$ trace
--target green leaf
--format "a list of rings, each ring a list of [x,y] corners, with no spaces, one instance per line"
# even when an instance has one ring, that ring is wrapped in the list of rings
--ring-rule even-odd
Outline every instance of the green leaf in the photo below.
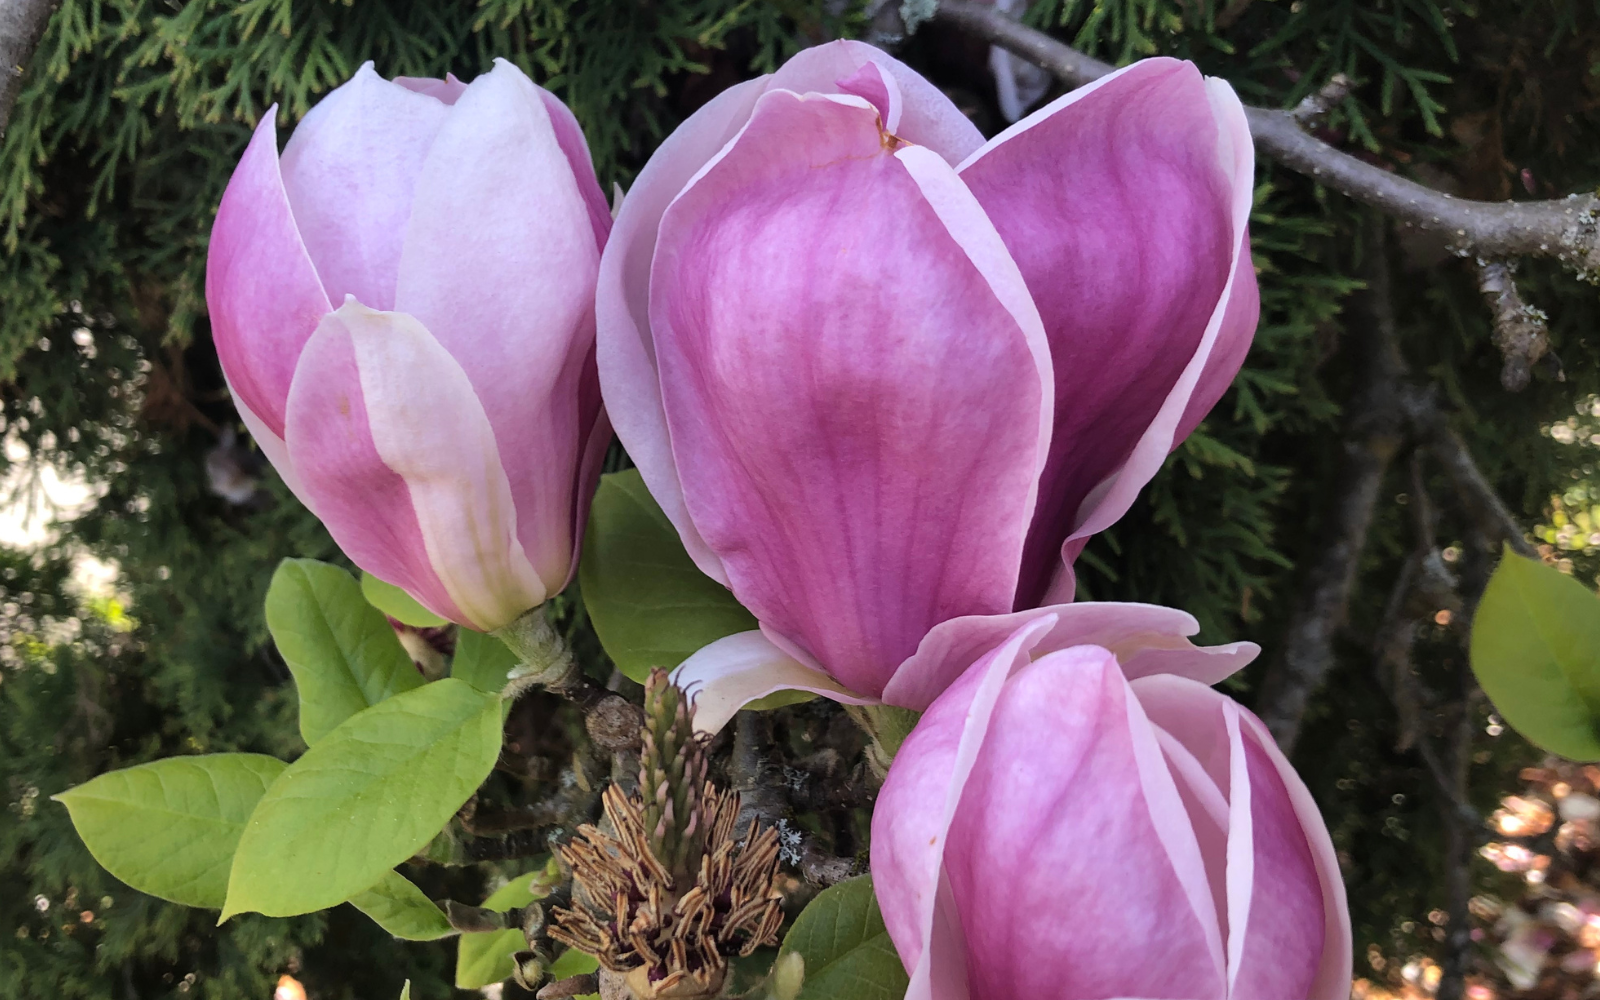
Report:
[[[419,628],[438,627],[450,624],[447,620],[429,611],[401,588],[386,582],[368,573],[362,572],[360,585],[363,596],[373,607],[404,624]]]
[[[589,518],[579,576],[582,595],[597,633],[607,653],[627,676],[642,683],[652,667],[674,668],[695,651],[724,636],[757,628],[756,619],[734,599],[729,591],[695,567],[670,522],[649,493],[636,469],[603,476]]]
[[[401,994],[398,1000],[411,1000],[410,989],[410,980],[406,979],[403,985]]]
[[[459,678],[482,690],[497,694],[503,690],[508,682],[507,673],[517,665],[518,659],[504,643],[490,635],[463,628],[458,631],[454,656],[451,667],[451,676]]]
[[[190,907],[221,908],[225,899],[230,865],[249,816],[271,783],[287,766],[275,757],[253,754],[215,754],[170,758],[108,773],[53,797],[67,808],[73,823],[94,858],[114,876],[141,892]]]
[[[513,955],[527,948],[527,939],[519,928],[491,932],[462,934],[459,942],[455,986],[464,989],[476,989],[504,981],[514,973]],[[542,884],[549,873],[549,865],[514,878],[488,897],[481,905],[485,908],[501,912],[528,905],[544,895],[543,891],[535,894],[533,887],[537,879]]]
[[[1576,760],[1600,760],[1600,600],[1582,584],[1555,569],[1511,552],[1509,546],[1486,588],[1474,618],[1470,658],[1475,675],[1505,721],[1532,742],[1551,752]]]
[[[527,948],[527,940],[521,929],[507,929],[493,932],[462,934],[459,942],[455,986],[462,989],[476,989],[502,982],[513,974],[515,967],[513,955]]]
[[[396,872],[391,871],[370,889],[356,895],[349,900],[350,904],[372,919],[393,936],[404,940],[429,941],[451,936],[457,933],[439,907],[426,897],[418,887]]]
[[[381,612],[368,604],[354,578],[338,567],[308,559],[286,559],[274,573],[265,602],[268,627],[295,680],[299,696],[300,731],[309,747],[351,716],[395,694],[420,687],[424,682]]]
[[[547,972],[552,979],[557,980],[597,972],[599,965],[598,960],[593,956],[574,948],[569,948],[554,960]]]
[[[889,937],[873,893],[870,874],[833,885],[815,897],[796,920],[780,948],[779,960],[789,953],[799,953],[804,959],[804,984],[796,1000],[901,1000],[910,982]]]
[[[500,700],[457,679],[447,678],[386,700],[351,717],[295,762],[273,783],[249,819],[235,855],[223,917],[252,910],[271,916],[296,915],[336,905],[376,884],[385,873],[426,845],[489,774],[501,748]]]

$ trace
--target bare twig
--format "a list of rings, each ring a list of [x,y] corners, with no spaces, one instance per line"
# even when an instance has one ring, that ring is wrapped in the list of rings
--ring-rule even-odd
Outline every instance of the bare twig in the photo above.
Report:
[[[1337,73],[1330,77],[1324,86],[1304,98],[1289,114],[1297,122],[1303,125],[1310,125],[1324,117],[1348,96],[1353,83],[1344,73]]]
[[[1479,259],[1476,264],[1478,286],[1490,310],[1495,330],[1495,342],[1503,357],[1501,385],[1509,391],[1519,391],[1528,385],[1534,365],[1547,355],[1549,345],[1546,312],[1523,302],[1514,280],[1515,264],[1508,261]]]
[[[1505,542],[1522,555],[1536,558],[1536,552],[1524,536],[1522,528],[1479,469],[1465,443],[1439,408],[1431,391],[1411,390],[1406,397],[1405,404],[1410,422],[1455,489],[1454,498],[1471,520],[1475,532],[1493,552],[1498,551],[1498,543]]]
[[[1334,661],[1333,640],[1345,622],[1347,605],[1383,481],[1391,462],[1405,442],[1404,364],[1399,353],[1389,294],[1389,280],[1382,221],[1373,217],[1367,257],[1367,287],[1352,298],[1347,327],[1352,355],[1357,359],[1356,388],[1345,410],[1348,415],[1332,509],[1322,534],[1328,541],[1314,558],[1287,627],[1280,656],[1269,665],[1256,710],[1286,753],[1293,748],[1309,699]]]
[[[21,90],[25,73],[51,16],[59,4],[59,0],[0,0],[0,138],[4,137],[12,109]]]
[[[1457,253],[1488,258],[1520,256],[1548,257],[1560,260],[1586,278],[1600,277],[1600,200],[1591,194],[1571,195],[1561,200],[1495,203],[1459,199],[1404,178],[1338,150],[1305,132],[1291,111],[1246,106],[1245,110],[1257,150],[1284,165],[1393,217],[1404,226],[1441,233]],[[1112,72],[1111,66],[1077,51],[974,0],[942,0],[937,16],[1047,69],[1068,85],[1079,86]]]

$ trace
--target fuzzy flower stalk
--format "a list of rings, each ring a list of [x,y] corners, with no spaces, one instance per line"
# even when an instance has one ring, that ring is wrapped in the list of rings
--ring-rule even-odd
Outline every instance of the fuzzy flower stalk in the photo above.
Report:
[[[737,793],[720,791],[707,777],[706,739],[693,731],[690,700],[658,669],[648,680],[638,790],[629,794],[613,783],[604,793],[605,828],[585,824],[559,854],[573,872],[573,908],[554,910],[550,937],[597,957],[606,971],[621,979],[637,1000],[710,998],[723,988],[729,954],[747,955],[759,947],[778,944],[777,931],[783,919],[777,886],[779,849],[776,831],[751,825],[742,839],[735,833],[741,803]]]

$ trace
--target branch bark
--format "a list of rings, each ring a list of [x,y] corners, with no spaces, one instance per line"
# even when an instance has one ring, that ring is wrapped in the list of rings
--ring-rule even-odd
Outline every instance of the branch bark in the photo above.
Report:
[[[1459,199],[1409,180],[1336,149],[1307,133],[1289,111],[1248,106],[1244,109],[1258,151],[1284,165],[1391,216],[1406,227],[1441,233],[1455,252],[1487,258],[1521,256],[1556,258],[1586,277],[1600,277],[1600,198],[1588,193],[1557,200],[1495,203]],[[1079,52],[1041,32],[1012,20],[992,7],[972,0],[941,0],[937,17],[1037,64],[1071,86],[1080,86],[1113,72],[1112,66]]]
[[[49,20],[60,0],[0,0],[0,140],[4,137],[15,102],[22,88],[25,72],[42,37]]]
[[[1399,352],[1389,294],[1389,279],[1382,219],[1372,218],[1369,223],[1374,232],[1369,241],[1367,287],[1353,297],[1348,313],[1348,348],[1358,360],[1354,391],[1345,408],[1348,415],[1336,483],[1340,484],[1322,534],[1329,540],[1314,559],[1287,627],[1280,656],[1268,667],[1256,710],[1286,754],[1292,751],[1310,698],[1334,661],[1333,640],[1345,623],[1347,605],[1384,477],[1406,438],[1404,364]]]

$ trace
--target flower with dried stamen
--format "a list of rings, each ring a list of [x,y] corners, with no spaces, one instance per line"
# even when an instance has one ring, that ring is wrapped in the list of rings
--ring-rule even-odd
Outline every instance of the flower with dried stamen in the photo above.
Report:
[[[693,732],[690,701],[657,670],[647,684],[638,791],[630,795],[614,784],[602,795],[607,829],[585,824],[559,854],[573,872],[573,908],[554,910],[550,937],[597,957],[604,968],[621,976],[638,1000],[684,1000],[715,996],[724,984],[729,954],[747,955],[763,945],[775,945],[782,916],[777,882],[779,847],[776,830],[751,826],[742,840],[734,835],[741,803],[737,793],[721,791],[707,779],[706,740]]]

